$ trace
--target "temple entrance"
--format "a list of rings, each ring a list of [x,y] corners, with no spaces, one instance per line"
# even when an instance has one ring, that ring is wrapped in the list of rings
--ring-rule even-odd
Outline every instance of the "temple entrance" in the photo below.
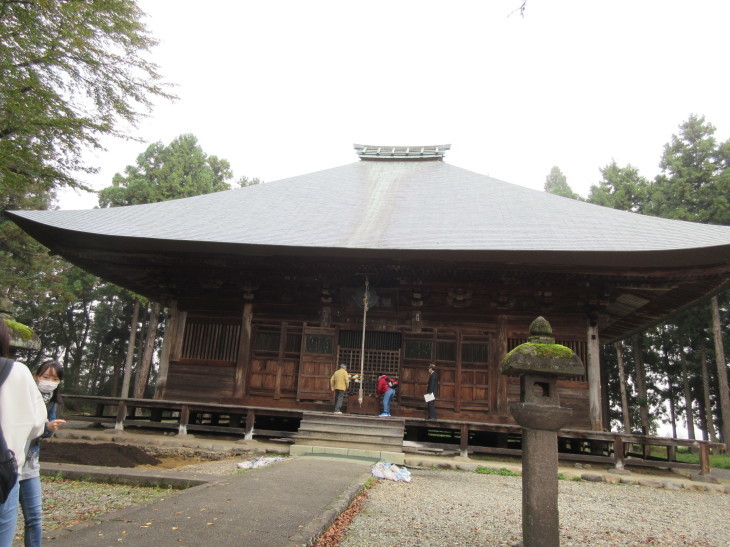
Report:
[[[378,375],[383,374],[396,378],[400,378],[401,351],[401,341],[402,337],[400,333],[386,332],[366,332],[365,339],[365,348],[364,359],[361,360],[362,346],[362,333],[358,331],[343,331],[339,333],[338,355],[337,363],[345,363],[348,367],[348,371],[352,374],[360,374],[362,360],[363,388],[364,395],[375,395]]]

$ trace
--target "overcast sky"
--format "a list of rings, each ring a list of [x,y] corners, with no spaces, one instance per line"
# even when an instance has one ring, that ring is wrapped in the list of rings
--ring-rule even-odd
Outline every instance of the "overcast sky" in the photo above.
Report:
[[[194,133],[206,153],[230,160],[236,178],[243,175],[271,181],[358,161],[352,143],[395,145],[452,144],[447,163],[541,191],[551,166],[560,166],[573,190],[584,196],[600,180],[599,168],[615,160],[621,165],[632,163],[647,179],[656,176],[663,147],[691,113],[703,115],[716,127],[718,140],[730,139],[727,62],[730,1],[578,1],[528,0],[523,17],[517,12],[521,0],[432,1],[428,0],[348,1],[258,1],[139,0],[151,32],[161,42],[152,55],[167,80],[176,84],[177,102],[161,102],[134,133],[148,144],[107,141],[108,153],[88,155],[88,161],[102,170],[88,181],[96,190],[105,187],[153,141],[167,143],[182,133]],[[97,198],[66,195],[61,200],[61,208],[91,208]]]

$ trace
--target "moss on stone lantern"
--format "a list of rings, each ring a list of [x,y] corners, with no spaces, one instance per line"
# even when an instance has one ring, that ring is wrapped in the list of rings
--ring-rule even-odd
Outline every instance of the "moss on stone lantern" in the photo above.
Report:
[[[15,321],[12,317],[14,310],[11,300],[5,297],[0,297],[0,318],[4,320],[10,331],[10,347],[13,349],[21,348],[26,349],[32,349],[36,350],[40,349],[40,341],[31,328],[19,322]]]

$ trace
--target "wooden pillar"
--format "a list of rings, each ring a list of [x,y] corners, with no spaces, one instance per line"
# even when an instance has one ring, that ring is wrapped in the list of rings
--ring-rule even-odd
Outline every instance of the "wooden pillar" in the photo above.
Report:
[[[468,455],[469,428],[467,424],[462,424],[460,427],[460,456],[461,456],[467,459]]]
[[[282,322],[281,327],[277,362],[277,366],[273,399],[278,401],[281,397],[281,376],[284,365],[284,361],[288,328],[288,322]]]
[[[165,327],[162,349],[161,350],[158,374],[154,397],[156,399],[163,399],[165,394],[170,360],[173,346],[176,344],[177,337],[181,335],[178,328],[179,322],[179,313],[177,309],[177,302],[173,300],[170,304],[168,311],[168,318]]]
[[[614,345],[616,351],[619,379],[623,423],[624,433],[629,434],[631,433],[631,425],[628,400],[628,395],[626,385],[626,380],[623,355],[622,342],[618,341]]]
[[[454,409],[457,413],[461,411],[461,395],[462,373],[462,334],[460,330],[456,334],[456,354],[455,387],[455,394]]]
[[[711,473],[708,443],[702,441],[700,444],[699,456],[700,470],[700,475],[710,475]]]
[[[508,348],[507,315],[499,315],[497,318],[497,334],[495,362],[496,378],[496,405],[497,415],[509,416],[507,385],[507,377],[499,373],[502,361],[507,353]]]
[[[625,466],[624,459],[624,455],[625,451],[624,446],[623,439],[621,434],[614,434],[614,461],[615,469],[620,470],[624,470]]]
[[[236,366],[234,386],[234,397],[239,398],[244,397],[246,390],[246,375],[249,365],[249,358],[251,347],[252,328],[253,304],[249,302],[244,304],[242,319],[242,325],[240,337],[239,348]]]
[[[129,390],[134,354],[135,343],[138,325],[140,304],[138,299],[135,300],[133,315],[131,326],[127,352],[125,363],[121,397],[124,398],[129,398]]]
[[[178,434],[182,436],[187,435],[187,427],[189,423],[190,414],[189,405],[182,405],[180,413],[179,429]]]
[[[711,299],[711,307],[712,327],[715,349],[715,358],[720,399],[721,429],[722,442],[726,444],[726,447],[730,447],[730,390],[728,380],[727,368],[725,359],[722,332],[722,324],[720,319],[718,297],[714,295]]]
[[[589,319],[587,327],[587,362],[586,366],[589,386],[589,411],[592,430],[603,431],[601,387],[600,361],[598,328],[594,320]]]
[[[255,411],[252,409],[248,409],[246,415],[245,432],[244,439],[249,440],[253,439],[254,428],[255,418]]]
[[[126,403],[124,401],[120,401],[118,406],[116,419],[115,426],[115,430],[120,430],[120,431],[124,430],[124,421],[126,417],[127,409]]]

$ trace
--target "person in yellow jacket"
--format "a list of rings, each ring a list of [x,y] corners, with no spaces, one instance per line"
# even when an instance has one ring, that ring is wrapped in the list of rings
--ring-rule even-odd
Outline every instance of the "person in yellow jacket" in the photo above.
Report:
[[[330,378],[330,383],[331,389],[335,394],[335,401],[334,414],[342,414],[341,409],[345,393],[348,388],[350,380],[350,377],[346,370],[346,364],[342,363]]]

